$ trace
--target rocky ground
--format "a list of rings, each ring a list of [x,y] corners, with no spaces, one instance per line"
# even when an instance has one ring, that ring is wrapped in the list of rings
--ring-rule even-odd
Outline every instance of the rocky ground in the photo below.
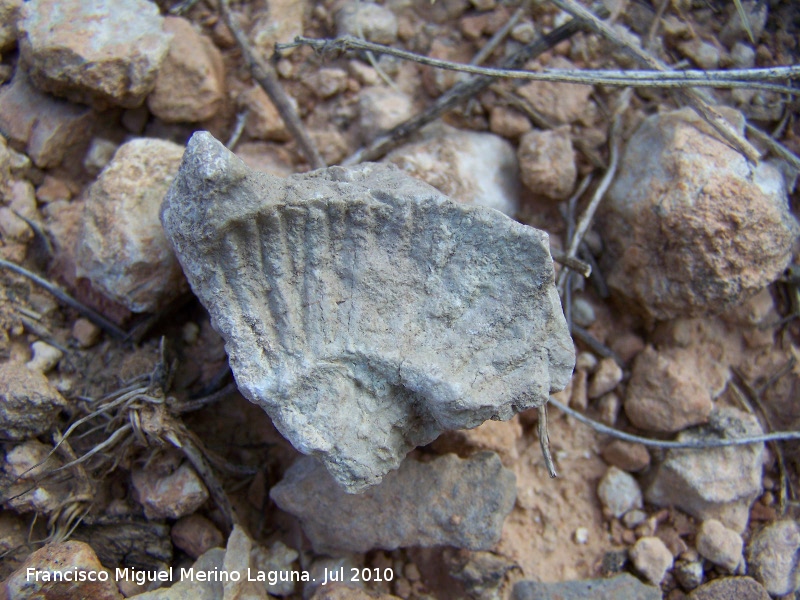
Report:
[[[468,430],[450,431],[411,453],[403,466],[365,494],[348,495],[280,435],[265,412],[242,397],[232,381],[222,340],[192,292],[162,228],[158,214],[192,132],[208,130],[253,168],[281,176],[310,170],[312,161],[250,70],[219,1],[104,0],[92,4],[71,0],[0,0],[0,434],[5,459],[0,469],[0,597],[13,598],[501,598],[791,598],[800,587],[797,441],[682,450],[617,438],[550,406],[549,436],[559,478],[550,479],[540,450],[536,409]],[[753,85],[714,92],[719,112],[765,156],[756,167],[724,141],[678,96],[651,86],[630,94],[614,86],[498,80],[382,158],[463,203],[488,206],[549,233],[553,253],[570,253],[595,267],[588,281],[557,266],[556,273],[578,357],[572,381],[554,399],[600,424],[649,439],[696,443],[798,429],[800,414],[794,395],[800,388],[796,201],[800,125],[795,98]],[[490,0],[255,1],[230,7],[255,54],[268,60],[276,42],[346,34],[448,60],[495,64],[572,18],[551,3]],[[468,75],[368,53],[322,54],[298,46],[269,62],[326,165],[340,164],[383,133],[422,111]],[[794,2],[722,2],[608,2],[613,33],[678,68],[730,69],[798,64],[800,12]],[[634,59],[598,33],[578,32],[525,63],[527,70],[633,68]],[[193,566],[203,572],[307,572],[313,581],[165,582],[170,571]],[[50,570],[110,571],[109,581],[58,584],[26,581],[27,568]],[[574,234],[594,194],[608,186],[582,242]],[[789,154],[767,148],[752,126],[769,133]],[[324,577],[342,572],[348,584],[319,585]],[[73,304],[42,286],[42,280],[69,293]],[[43,278],[36,283],[13,265]]]

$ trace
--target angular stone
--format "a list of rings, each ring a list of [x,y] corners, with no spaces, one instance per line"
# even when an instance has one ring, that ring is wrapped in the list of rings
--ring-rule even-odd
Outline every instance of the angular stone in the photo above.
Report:
[[[184,18],[168,16],[164,21],[164,30],[173,35],[169,51],[158,72],[153,90],[147,98],[147,106],[152,114],[166,122],[197,122],[209,119],[217,113],[223,102],[225,87],[225,74],[221,53],[210,40],[196,32],[191,23]]]
[[[33,87],[22,69],[18,69],[11,83],[0,88],[0,131],[17,150],[25,151],[38,168],[49,168],[59,165],[73,146],[79,145],[90,138],[95,118],[93,113],[88,108],[75,105],[42,93]]]
[[[536,111],[555,124],[569,124],[579,120],[587,114],[591,90],[590,86],[556,82],[536,81],[522,86],[517,90],[518,94],[528,101]],[[575,65],[563,58],[557,57],[546,66],[555,69],[575,69]]]
[[[673,555],[661,539],[657,537],[641,537],[629,551],[630,558],[636,570],[654,585],[659,585],[663,580],[667,571],[671,569],[673,565]]]
[[[716,565],[732,573],[742,560],[743,540],[738,533],[727,528],[721,523],[715,519],[706,519],[701,525],[696,535],[696,549],[699,554]]]
[[[602,450],[602,457],[607,463],[625,471],[632,472],[637,472],[642,470],[649,466],[650,462],[650,455],[646,447],[642,444],[620,440],[614,440]]]
[[[465,460],[451,454],[442,456],[428,463],[421,463],[411,459],[405,460],[399,470],[386,475],[382,483],[359,495],[350,495],[343,491],[317,461],[310,457],[300,459],[289,469],[281,482],[272,488],[270,496],[280,507],[298,518],[317,552],[365,552],[378,548],[390,550],[402,547],[447,545],[474,550],[488,550],[498,542],[504,520],[513,507],[516,495],[516,478],[512,472],[504,468],[496,454],[483,451]]]
[[[338,481],[353,493],[375,484],[415,446],[432,442],[443,430],[475,427],[489,418],[507,420],[517,412],[540,405],[568,383],[574,364],[574,350],[553,284],[553,269],[545,233],[517,224],[496,211],[454,203],[430,187],[387,165],[367,164],[350,169],[334,167],[284,179],[252,171],[206,132],[193,135],[177,178],[165,200],[161,219],[191,284],[225,341],[234,375],[243,394],[266,410],[278,428],[301,452],[318,456]]]
[[[164,475],[155,468],[137,469],[132,472],[131,478],[137,500],[143,505],[145,514],[148,519],[158,519],[165,518],[176,519],[192,513],[200,507],[209,497],[208,492],[203,482],[189,464],[183,463],[174,471]]]
[[[52,427],[59,412],[67,406],[67,402],[40,371],[30,370],[19,364],[8,362],[0,365],[0,437],[9,440],[23,440],[37,436],[48,431]]]
[[[570,581],[554,583],[544,583],[532,581],[521,581],[514,585],[511,600],[584,600],[589,597],[595,600],[661,600],[662,596],[660,589],[654,586],[645,584],[629,573],[624,573],[610,578],[605,578],[576,581]]]
[[[218,600],[224,596],[223,582],[212,577],[207,581],[202,581],[196,578],[183,578],[170,587],[155,590],[135,595],[136,600]],[[196,572],[212,573],[222,571],[226,551],[221,548],[213,548],[202,555],[193,563],[192,568]]]
[[[565,126],[549,131],[535,130],[525,134],[520,141],[517,152],[520,168],[520,177],[527,188],[536,194],[552,200],[559,201],[566,199],[572,193],[577,177],[577,171],[569,126]]]
[[[603,358],[599,363],[589,382],[587,390],[588,398],[595,399],[614,390],[621,381],[624,375],[622,369],[613,358]]]
[[[688,600],[770,600],[770,596],[761,584],[750,577],[724,577],[705,584],[695,589],[688,595]]]
[[[782,596],[796,592],[800,587],[800,569],[797,558],[800,547],[800,526],[795,520],[781,520],[769,525],[753,536],[748,545],[747,552],[749,571],[758,582],[762,584],[769,594],[773,596]]]
[[[398,24],[397,19],[393,12],[388,8],[375,3],[350,0],[342,5],[335,15],[336,27],[338,36],[348,35],[365,39],[372,42],[382,44],[392,44],[397,40]]]
[[[632,370],[632,375],[627,388],[624,407],[626,415],[635,426],[648,431],[673,432],[706,422],[713,408],[711,394],[703,373],[699,371],[696,357],[689,349],[669,348],[659,352],[649,345],[635,359]]]
[[[157,72],[168,50],[170,38],[162,29],[163,20],[156,5],[145,0],[32,0],[25,3],[19,41],[21,58],[36,86],[43,91],[101,109],[114,105],[130,108],[140,105],[154,85]]]
[[[763,443],[696,450],[688,449],[669,450],[664,461],[658,467],[653,481],[645,492],[645,500],[659,506],[674,506],[699,519],[716,519],[729,528],[741,533],[747,525],[751,505],[762,492],[762,469]],[[676,438],[681,441],[706,440],[710,438],[738,437],[758,435],[764,433],[755,417],[732,408],[722,407],[712,413],[707,426],[684,431]]]
[[[761,290],[785,271],[800,228],[789,210],[783,176],[766,161],[752,167],[740,153],[710,133],[707,125],[689,108],[647,118],[627,144],[618,173],[598,216],[606,247],[603,257],[610,287],[652,320],[703,316],[723,312]],[[740,114],[730,109],[719,108],[742,131],[744,123]]]
[[[430,129],[421,141],[404,145],[388,155],[385,160],[398,166],[410,175],[427,183],[455,201],[492,208],[513,217],[518,209],[519,181],[517,158],[512,146],[501,137],[492,134],[457,130],[448,126]]]
[[[276,107],[263,89],[256,85],[238,95],[237,103],[241,109],[247,111],[247,116],[245,120],[245,131],[249,137],[259,140],[287,141],[291,137]],[[242,146],[236,146],[238,150]]]
[[[198,514],[192,514],[178,520],[171,528],[171,537],[174,545],[191,557],[195,559],[212,548],[221,547],[224,540],[221,532],[210,520]]]
[[[91,187],[86,201],[82,232],[77,243],[77,276],[87,278],[109,298],[118,302],[134,312],[155,311],[184,290],[186,283],[177,260],[165,236],[158,217],[161,202],[177,172],[183,152],[183,147],[164,140],[142,138],[133,140],[121,146],[110,163]]]
[[[67,600],[89,598],[93,600],[123,600],[115,582],[114,575],[103,567],[91,547],[86,543],[75,541],[68,541],[60,543],[51,543],[34,552],[0,587],[0,596],[16,600],[63,599]],[[73,576],[74,580],[45,582],[29,576],[28,569],[32,569],[36,572],[48,572],[54,575],[59,572]],[[97,574],[104,571],[106,581],[75,580],[74,575],[78,571]]]
[[[401,91],[392,89],[387,86],[372,86],[361,91],[358,102],[359,108],[359,124],[361,137],[364,142],[369,142],[409,118],[413,115],[413,103],[411,98]]]

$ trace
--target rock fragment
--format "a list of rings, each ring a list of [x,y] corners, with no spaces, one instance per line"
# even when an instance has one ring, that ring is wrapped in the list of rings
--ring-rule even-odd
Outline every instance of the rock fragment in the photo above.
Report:
[[[706,519],[701,525],[696,536],[696,547],[699,554],[713,563],[732,573],[742,560],[743,540],[738,533],[729,529],[715,519]]]
[[[546,583],[531,581],[522,581],[515,584],[512,595],[510,600],[582,600],[589,598],[596,600],[660,600],[662,596],[660,589],[654,586],[645,584],[629,573],[625,573],[609,578],[604,578],[579,581],[570,581],[554,583]]]
[[[156,74],[168,50],[170,36],[162,30],[163,21],[157,6],[145,0],[33,0],[25,3],[19,41],[21,59],[28,69],[31,79],[40,90],[101,109],[110,105],[131,108],[140,105],[155,83]]]
[[[536,111],[550,121],[559,125],[568,124],[578,121],[588,113],[591,88],[588,86],[557,82],[535,81],[522,86],[516,92],[530,103]],[[573,69],[576,67],[569,61],[561,57],[557,57],[546,66],[553,69]]]
[[[654,319],[701,316],[722,312],[748,298],[776,279],[788,264],[800,228],[790,212],[782,175],[767,162],[752,167],[743,156],[710,133],[707,126],[690,108],[649,117],[627,143],[619,172],[599,215],[606,245],[604,256],[609,286],[622,297],[629,299],[645,316]],[[729,120],[733,120],[741,133],[744,125],[742,115],[730,109],[719,108]]]
[[[40,371],[27,369],[22,365],[8,362],[0,365],[0,437],[9,440],[23,440],[37,436],[48,431],[53,426],[60,411],[67,406],[67,402]]]
[[[63,465],[62,461],[55,456],[48,456],[52,448],[32,438],[7,450],[0,474],[2,481],[3,496],[9,498],[5,505],[20,514],[33,513],[48,515],[63,505],[63,499],[70,497],[72,483],[45,478],[46,474],[55,470]]]
[[[724,577],[705,584],[692,591],[688,596],[688,600],[728,600],[732,599],[741,600],[769,600],[770,596],[761,584],[750,577]]]
[[[621,368],[613,358],[603,358],[598,364],[589,382],[587,390],[588,398],[595,399],[614,390],[622,380],[623,376],[623,372]]]
[[[161,203],[178,169],[184,148],[168,141],[142,138],[133,140],[120,147],[112,161],[90,188],[84,211],[83,230],[77,245],[78,276],[87,278],[108,297],[135,312],[155,311],[179,294],[186,286],[180,267],[166,238],[158,218]]]
[[[169,50],[158,72],[153,89],[147,99],[147,106],[152,114],[166,122],[197,122],[209,119],[215,115],[222,105],[225,89],[225,77],[222,56],[220,52],[209,39],[195,31],[191,23],[184,18],[168,16],[164,20],[164,31],[173,35]]]
[[[630,474],[611,465],[598,484],[598,496],[605,510],[612,516],[618,518],[633,508],[642,508],[642,492],[637,482]]]
[[[11,599],[20,600],[90,598],[94,600],[123,600],[115,582],[113,574],[106,570],[88,544],[76,541],[68,541],[59,543],[50,543],[33,553],[0,587],[0,596]],[[38,572],[62,573],[73,578],[63,580],[46,582],[29,576],[28,569]],[[98,574],[103,571],[106,580],[81,580],[73,575],[78,571]]]
[[[569,126],[565,126],[550,131],[532,130],[521,137],[517,152],[520,168],[520,178],[527,188],[536,194],[558,202],[569,197],[574,188],[577,177],[577,171]]]
[[[640,573],[650,582],[654,585],[659,585],[664,578],[667,571],[671,569],[673,565],[673,555],[661,539],[657,537],[641,537],[629,551],[630,558],[636,570]]]
[[[645,491],[645,500],[660,506],[674,506],[699,519],[717,519],[728,528],[741,533],[747,525],[750,507],[762,491],[762,465],[763,443],[698,450],[685,449],[668,451],[665,460],[659,465],[652,483]],[[681,441],[702,440],[711,437],[737,437],[759,435],[763,433],[755,417],[732,408],[722,407],[712,413],[707,426],[684,431],[676,438]]]
[[[362,141],[367,142],[374,140],[377,136],[389,130],[409,118],[413,115],[413,104],[411,98],[403,92],[384,86],[373,86],[363,90],[359,95],[358,103],[359,107],[359,124]]]
[[[18,23],[21,16],[21,8],[24,0],[0,0],[0,53],[4,53],[13,48],[16,44],[18,32]]]
[[[335,18],[338,37],[348,35],[365,39],[372,42],[382,44],[392,44],[397,40],[398,24],[397,19],[392,11],[388,8],[375,3],[350,0],[337,11]]]
[[[171,533],[173,544],[194,559],[213,548],[222,546],[224,539],[219,529],[207,518],[195,513],[181,518],[172,526]]]
[[[456,130],[448,126],[431,128],[422,140],[402,146],[388,155],[385,160],[398,166],[410,175],[426,182],[454,200],[468,204],[484,206],[498,210],[513,217],[518,208],[519,179],[517,158],[512,146],[501,137],[491,134]]]
[[[214,577],[206,581],[195,578],[186,578],[179,581],[170,587],[135,595],[136,600],[218,600],[224,596],[223,582]],[[226,551],[221,548],[213,548],[202,555],[192,565],[193,572],[214,573],[222,570]]]
[[[614,440],[603,449],[602,455],[604,460],[609,464],[615,466],[624,471],[633,472],[638,472],[648,467],[650,463],[650,455],[646,447],[642,444],[620,440]]]
[[[193,135],[179,173],[162,207],[162,222],[196,294],[209,310],[215,328],[221,332],[240,391],[270,414],[277,428],[302,452],[318,456],[340,483],[355,493],[379,482],[413,447],[433,441],[444,430],[475,427],[489,418],[507,420],[521,410],[540,405],[569,381],[574,363],[574,350],[553,284],[553,270],[545,235],[485,208],[462,206],[388,165],[367,164],[348,169],[336,167],[281,179],[251,170],[207,133]]]
[[[32,355],[31,360],[26,363],[26,367],[31,370],[45,374],[54,368],[62,358],[64,354],[61,350],[40,340],[35,342],[31,345]]]
[[[131,478],[137,499],[144,507],[145,516],[149,519],[156,519],[165,518],[176,519],[192,513],[200,507],[209,497],[208,492],[203,482],[188,463],[183,463],[170,473],[162,473],[160,467],[151,467],[143,469],[137,469],[132,472]]]
[[[11,84],[0,88],[0,131],[17,150],[24,151],[39,168],[47,168],[58,166],[71,149],[89,139],[95,119],[92,111],[85,107],[75,105],[42,93],[32,86],[27,76],[22,69],[17,69]]]
[[[697,358],[689,349],[669,348],[659,351],[648,345],[636,358],[633,365],[631,378],[628,384],[624,406],[625,413],[633,424],[644,430],[663,432],[674,432],[706,422],[713,408],[711,394],[705,377],[698,369]]]
[[[758,582],[762,584],[769,594],[773,596],[782,596],[796,592],[800,587],[800,566],[797,558],[800,551],[800,527],[795,520],[781,520],[767,526],[756,534],[750,541],[747,548],[749,571]]]
[[[258,140],[286,141],[290,139],[290,135],[277,109],[265,91],[260,86],[256,85],[239,94],[237,101],[240,108],[247,111],[245,122],[245,131],[249,137]]]
[[[515,475],[504,467],[495,453],[482,452],[467,459],[460,459],[452,454],[442,456],[428,463],[421,463],[411,459],[404,461],[399,470],[386,475],[382,483],[359,495],[346,494],[325,471],[324,467],[310,457],[300,459],[287,472],[283,480],[271,490],[270,496],[280,507],[298,518],[317,552],[347,551],[360,553],[379,548],[390,550],[401,547],[447,545],[474,550],[489,550],[499,539],[503,522],[513,506],[516,494]]]

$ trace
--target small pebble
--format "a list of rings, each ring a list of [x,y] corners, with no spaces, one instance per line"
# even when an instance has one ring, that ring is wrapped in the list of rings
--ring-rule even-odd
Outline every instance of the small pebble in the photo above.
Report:
[[[100,337],[101,331],[99,327],[87,319],[83,318],[78,318],[73,325],[71,334],[81,348],[89,348],[96,344]]]
[[[662,540],[656,537],[641,537],[630,550],[629,554],[630,558],[638,572],[642,574],[648,581],[654,585],[659,585],[663,580],[666,574],[673,566],[673,556]]]
[[[189,345],[195,344],[199,336],[200,332],[200,327],[195,323],[190,321],[184,324],[182,328],[182,338],[185,343]]]
[[[702,561],[678,561],[675,565],[672,572],[681,587],[688,591],[692,590],[702,584],[704,577],[704,571]]]
[[[615,393],[609,393],[602,396],[598,402],[599,420],[606,425],[612,426],[616,423],[621,407],[621,399]]]
[[[596,320],[596,314],[594,308],[590,302],[583,298],[577,298],[573,301],[572,308],[572,319],[578,326],[586,328],[591,326]]]
[[[598,484],[598,496],[605,512],[618,518],[630,510],[636,508],[641,508],[643,504],[641,490],[637,481],[629,474],[611,465]]]
[[[595,355],[590,352],[582,352],[578,354],[576,361],[576,370],[581,370],[585,371],[589,373],[593,372],[597,366],[598,360]]]
[[[696,537],[696,547],[699,554],[713,563],[730,572],[734,571],[742,559],[743,540],[738,533],[725,527],[721,522],[715,519],[706,519],[701,525]]]
[[[642,510],[638,509],[632,509],[625,513],[622,518],[622,521],[626,528],[633,529],[638,526],[645,522],[647,518],[647,513]]]
[[[625,471],[634,472],[640,471],[648,467],[650,463],[650,455],[646,447],[642,444],[618,440],[614,440],[602,450],[602,457],[608,464],[613,465]]]
[[[614,390],[623,378],[623,371],[613,358],[605,358],[600,361],[589,383],[587,392],[590,399],[594,399]]]
[[[44,374],[52,370],[63,356],[63,352],[47,343],[42,341],[38,341],[31,344],[32,358],[26,365],[27,368],[34,371],[38,371]]]
[[[109,140],[101,138],[93,138],[90,145],[83,162],[84,167],[90,174],[95,175],[99,173],[105,166],[109,164],[119,146],[115,143]]]
[[[580,527],[575,530],[574,535],[574,539],[576,543],[580,545],[584,545],[588,542],[589,536],[589,530],[584,527]]]

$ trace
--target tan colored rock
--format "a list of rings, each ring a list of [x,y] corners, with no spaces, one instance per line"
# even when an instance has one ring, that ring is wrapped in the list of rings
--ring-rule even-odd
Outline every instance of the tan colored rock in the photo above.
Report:
[[[490,115],[490,131],[496,134],[511,140],[516,140],[531,130],[532,126],[527,116],[515,110],[505,106],[497,105],[491,108]]]
[[[87,319],[83,318],[78,318],[73,325],[71,334],[81,348],[89,348],[96,344],[100,337],[101,331],[99,327]]]
[[[696,549],[700,555],[728,572],[734,572],[742,559],[743,543],[742,537],[735,531],[729,529],[716,519],[708,519],[703,521],[696,535]]]
[[[120,147],[112,161],[90,188],[84,211],[83,229],[76,248],[78,276],[87,278],[107,296],[135,312],[154,311],[185,290],[187,286],[180,267],[164,234],[158,216],[162,200],[177,172],[183,153],[183,147],[163,140],[141,138],[131,141]]]
[[[131,479],[137,500],[143,505],[145,514],[150,519],[160,519],[165,518],[176,519],[192,513],[200,507],[209,497],[208,492],[203,482],[189,464],[183,463],[175,470],[167,474],[160,473],[158,468],[135,469],[131,474]]]
[[[192,558],[196,559],[210,549],[223,546],[224,539],[222,534],[213,522],[197,513],[181,518],[172,526],[171,537],[175,546],[183,551]]]
[[[4,206],[0,208],[0,234],[5,239],[25,243],[29,242],[34,238],[34,233],[28,223],[8,207]]]
[[[607,463],[625,471],[632,472],[638,472],[648,467],[650,463],[650,455],[646,447],[642,444],[620,440],[614,440],[602,450],[602,457]]]
[[[9,600],[70,600],[75,599],[110,600],[123,600],[112,573],[104,568],[98,559],[93,549],[86,543],[75,541],[69,541],[60,543],[51,543],[34,552],[2,585],[1,590]],[[101,575],[97,581],[84,580],[52,581],[44,581],[44,574],[49,574],[51,578],[58,572],[71,575],[81,571]],[[34,573],[39,572],[42,576],[39,580],[29,576],[28,569],[33,569]]]
[[[510,215],[515,215],[519,204],[519,171],[517,159],[512,146],[504,139],[492,134],[457,130],[448,126],[429,128],[422,140],[401,146],[386,157],[385,161],[395,164],[412,176],[426,182],[454,200],[468,204],[486,206]]]
[[[0,53],[4,53],[12,49],[17,44],[18,26],[18,22],[21,16],[21,8],[24,0],[0,0]]]
[[[290,135],[277,109],[263,89],[259,85],[255,85],[238,96],[237,103],[241,110],[247,110],[247,116],[245,120],[245,132],[251,138],[258,140],[287,141]]]
[[[380,134],[385,132],[409,118],[413,115],[413,104],[411,98],[404,93],[385,86],[365,88],[359,95],[358,103],[359,107],[359,125],[362,139],[365,143],[373,140]]]
[[[523,436],[523,430],[518,417],[516,416],[508,421],[487,421],[473,429],[450,431],[444,433],[433,443],[433,447],[441,454],[453,452],[463,456],[465,452],[472,452],[484,450],[496,452],[506,467],[511,468],[519,456],[517,445]]]
[[[394,14],[388,7],[373,3],[355,0],[349,0],[336,12],[335,19],[338,36],[348,35],[365,39],[369,41],[381,44],[392,44],[397,40],[398,26],[397,19]]]
[[[633,424],[642,429],[661,432],[676,432],[691,426],[706,422],[713,407],[711,396],[702,373],[698,371],[696,358],[691,351],[681,348],[669,348],[659,351],[649,346],[638,355],[633,364],[631,379],[628,383],[624,407],[626,414]]]
[[[569,126],[547,131],[535,130],[525,134],[520,141],[517,152],[520,168],[520,177],[527,188],[537,194],[555,201],[565,200],[572,193],[577,177],[577,171]]]
[[[754,168],[737,152],[708,132],[708,126],[688,107],[648,118],[629,141],[617,176],[598,215],[606,246],[604,257],[610,288],[651,319],[702,316],[723,312],[758,292],[780,275],[789,262],[800,229],[790,211],[782,175],[765,161]],[[719,108],[742,132],[744,123],[740,114],[730,109]]]
[[[162,30],[163,21],[157,6],[145,0],[33,0],[24,4],[19,41],[21,60],[27,66],[31,79],[40,90],[100,109],[113,105],[131,108],[139,106],[153,87],[157,72],[168,51],[170,36]]]
[[[46,374],[55,367],[64,355],[61,350],[43,341],[39,340],[31,344],[31,351],[32,355],[31,360],[26,363],[26,368]]]
[[[587,115],[589,104],[589,97],[592,91],[590,86],[555,82],[537,81],[521,86],[516,92],[530,103],[534,109],[555,124],[569,124],[580,120]],[[553,69],[574,69],[575,67],[571,62],[561,57],[557,57],[546,66]]]
[[[664,578],[667,571],[671,569],[673,564],[673,556],[662,540],[656,537],[641,537],[629,551],[629,556],[636,570],[644,576],[652,585],[659,585]]]
[[[153,115],[166,122],[199,122],[212,118],[219,110],[223,101],[225,90],[225,79],[224,66],[221,53],[208,38],[198,33],[189,21],[180,17],[167,16],[164,20],[164,31],[173,34],[169,50],[158,72],[153,90],[147,98],[147,106]]]
[[[5,497],[10,498],[4,505],[20,514],[35,513],[47,516],[62,505],[64,499],[70,496],[70,482],[60,481],[56,479],[45,479],[44,475],[62,466],[62,461],[56,456],[48,456],[52,448],[32,438],[7,450],[0,474]]]
[[[23,440],[37,436],[48,431],[53,426],[57,416],[67,405],[66,401],[41,372],[30,370],[19,364],[8,362],[0,365],[0,437],[10,440]]]
[[[0,131],[17,150],[24,150],[38,168],[47,168],[59,165],[70,150],[89,139],[95,119],[94,114],[87,108],[69,103],[40,92],[32,86],[27,76],[22,69],[17,69],[14,78],[10,84],[0,88]]]
[[[603,358],[598,364],[596,369],[592,375],[587,388],[587,394],[589,399],[595,399],[614,390],[621,381],[623,377],[623,371],[613,358]]]
[[[303,35],[305,13],[309,8],[308,0],[270,0],[269,4],[258,5],[264,8],[252,15],[252,24],[250,28],[251,38],[262,57],[272,57],[276,43],[285,43],[293,41],[295,37]]]

